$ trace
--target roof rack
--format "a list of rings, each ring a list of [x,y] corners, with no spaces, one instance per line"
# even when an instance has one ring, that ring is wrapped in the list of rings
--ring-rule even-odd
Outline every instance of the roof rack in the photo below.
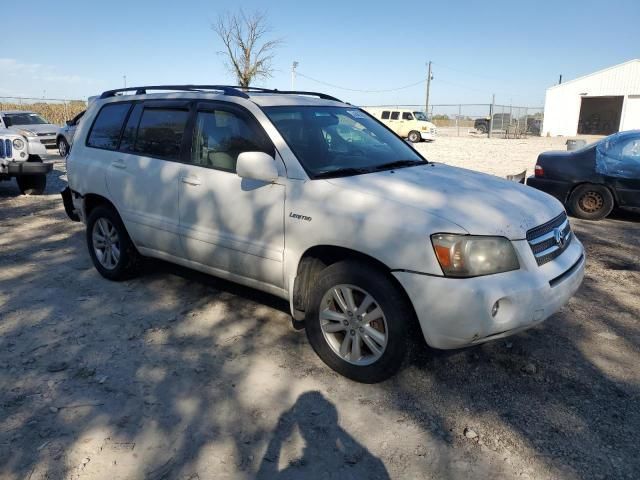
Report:
[[[163,86],[148,86],[132,87],[109,90],[102,93],[100,99],[110,98],[120,93],[133,91],[137,95],[146,94],[148,90],[169,90],[188,91],[201,92],[205,90],[217,90],[223,92],[224,95],[236,96],[244,98],[250,98],[247,94],[234,87],[217,85],[165,85]]]
[[[225,86],[227,85],[165,85],[163,86],[148,86],[132,87],[109,90],[102,93],[99,98],[103,99],[112,97],[124,92],[135,92],[136,95],[146,94],[148,90],[172,90],[183,91],[200,92],[208,90],[214,90],[221,91],[224,95],[235,96],[248,99],[249,95],[246,92],[269,93],[287,95],[300,95],[315,96],[322,99],[335,101],[343,103],[340,99],[323,93],[305,91],[285,90],[269,89],[257,87]]]

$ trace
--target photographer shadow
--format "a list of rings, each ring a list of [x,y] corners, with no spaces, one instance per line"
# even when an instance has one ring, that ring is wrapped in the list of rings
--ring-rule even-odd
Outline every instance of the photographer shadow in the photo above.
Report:
[[[260,465],[256,478],[261,479],[332,478],[349,478],[390,479],[389,475],[383,462],[373,455],[342,428],[338,425],[338,413],[336,407],[317,390],[301,394],[294,405],[280,416],[275,430]],[[304,443],[302,457],[292,458],[291,450],[295,450],[295,442],[296,432]],[[287,464],[280,470],[282,463]]]

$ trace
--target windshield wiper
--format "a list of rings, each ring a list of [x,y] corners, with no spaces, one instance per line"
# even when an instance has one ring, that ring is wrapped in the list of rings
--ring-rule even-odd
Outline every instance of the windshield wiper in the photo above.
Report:
[[[420,160],[398,160],[391,162],[385,163],[375,166],[376,170],[380,170],[396,168],[401,167],[406,167],[426,164],[427,162]]]
[[[367,173],[371,173],[372,170],[368,168],[361,168],[345,167],[331,170],[323,171],[314,174],[313,178],[330,178],[334,177],[355,175]]]

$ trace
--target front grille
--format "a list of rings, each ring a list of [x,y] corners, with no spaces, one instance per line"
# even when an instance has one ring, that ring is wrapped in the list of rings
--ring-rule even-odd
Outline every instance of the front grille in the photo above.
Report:
[[[55,132],[51,132],[47,133],[37,133],[37,136],[41,137],[42,136],[54,136],[55,134]]]
[[[13,154],[12,149],[12,142],[9,138],[4,140],[0,139],[0,158],[7,158],[11,159]]]
[[[56,142],[55,139],[50,139],[46,140],[42,140],[40,141],[43,145],[48,146],[56,146]]]
[[[549,262],[556,258],[568,247],[572,240],[573,236],[566,213],[564,212],[553,219],[528,231],[526,237],[529,244],[539,266]]]

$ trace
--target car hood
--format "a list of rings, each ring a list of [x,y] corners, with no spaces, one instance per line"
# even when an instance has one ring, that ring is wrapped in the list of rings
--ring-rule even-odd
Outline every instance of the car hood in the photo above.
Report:
[[[8,129],[15,131],[23,130],[27,130],[33,132],[37,134],[48,134],[55,135],[59,128],[58,126],[51,124],[30,124],[28,125],[13,125]]]
[[[504,236],[512,240],[525,239],[527,231],[552,219],[564,211],[562,204],[549,195],[521,184],[490,175],[442,164],[431,163],[426,165],[326,180],[336,186],[357,191],[418,209],[445,219],[458,225],[472,235],[493,235]]]

